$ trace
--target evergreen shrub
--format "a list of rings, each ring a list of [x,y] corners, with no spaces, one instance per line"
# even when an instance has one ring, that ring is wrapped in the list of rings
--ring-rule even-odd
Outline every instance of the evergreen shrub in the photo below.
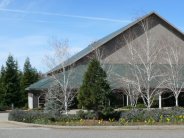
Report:
[[[17,109],[14,110],[9,113],[8,119],[12,121],[24,122],[29,123],[44,122],[46,123],[50,121],[51,122],[61,121],[62,122],[68,122],[72,121],[81,120],[79,119],[81,118],[76,115],[64,115],[54,116],[51,114],[45,113],[41,111],[33,111],[35,110],[29,111],[25,111]]]
[[[151,110],[143,109],[134,109],[127,111],[122,112],[120,118],[122,118],[126,120],[127,121],[132,122],[130,121],[139,122],[144,122],[146,120],[150,119],[150,118],[155,120],[157,122],[162,119],[162,120],[166,120],[168,118],[179,116],[183,116],[184,114],[184,108],[180,108],[172,107],[174,108],[164,109],[149,109]]]

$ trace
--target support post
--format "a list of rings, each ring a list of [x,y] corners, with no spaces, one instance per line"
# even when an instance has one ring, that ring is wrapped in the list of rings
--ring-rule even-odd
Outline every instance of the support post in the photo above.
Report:
[[[28,93],[28,107],[29,109],[33,109],[33,101],[34,103],[33,99],[33,95],[34,96],[32,93]]]
[[[162,101],[161,92],[159,95],[159,109],[163,108],[162,107]]]
[[[125,105],[125,101],[124,98],[125,100],[124,96],[125,95],[122,96],[123,100],[123,108]]]
[[[127,94],[127,107],[129,104],[129,96]]]

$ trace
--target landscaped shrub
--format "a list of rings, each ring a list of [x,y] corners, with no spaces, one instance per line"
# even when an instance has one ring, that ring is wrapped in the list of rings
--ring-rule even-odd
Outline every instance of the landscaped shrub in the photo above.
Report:
[[[127,111],[122,112],[121,114],[121,118],[125,120],[126,121],[133,122],[131,121],[136,122],[149,122],[147,123],[152,122],[177,122],[177,118],[180,118],[181,121],[181,115],[183,118],[184,114],[184,108],[171,108],[169,109],[153,109],[149,110],[143,109],[135,109]]]
[[[80,119],[92,119],[96,118],[96,113],[92,111],[90,111],[84,112],[83,110],[79,110],[76,114]]]
[[[119,120],[121,113],[120,111],[115,111],[111,108],[106,108],[108,109],[103,110],[100,115],[100,119],[101,118],[105,120],[114,119],[115,120]]]
[[[14,110],[10,112],[9,115],[8,119],[12,121],[24,122],[29,123],[41,123],[46,124],[50,122],[55,122],[59,121],[64,122],[68,122],[72,121],[81,120],[79,119],[81,118],[76,115],[66,115],[54,116],[50,114],[42,112],[43,111],[28,111],[18,110]]]
[[[159,110],[150,110],[150,111],[142,109],[136,109],[132,110],[124,112],[121,113],[121,118],[123,118],[128,121],[140,122],[144,122],[146,120],[150,118],[154,118],[155,120],[159,120],[159,118],[161,114]]]
[[[96,113],[91,111],[89,111],[85,113],[85,118],[83,119],[94,119],[96,117]]]
[[[85,119],[86,113],[82,110],[80,110],[76,112],[77,116],[81,118],[81,119]]]
[[[121,111],[115,111],[111,108],[107,108],[105,109],[100,112],[98,112],[99,119],[107,120],[111,119],[115,120],[119,120],[121,113]],[[96,113],[94,111],[90,111],[84,112],[83,110],[79,110],[76,115],[81,119],[95,119],[96,117]]]
[[[120,111],[112,111],[109,109],[105,111],[100,112],[99,115],[100,118],[97,120],[94,120],[96,116],[96,113],[92,111],[88,111],[86,112],[82,111],[82,110],[77,112],[77,114],[73,115],[66,115],[52,116],[51,114],[45,113],[41,111],[33,111],[13,110],[13,111],[9,113],[9,120],[23,122],[29,123],[50,124],[59,124],[57,123],[64,125],[82,125],[90,123],[95,124],[95,121],[98,121],[97,124],[98,125],[106,124],[107,122],[112,123],[109,125],[113,125],[113,123],[117,123],[120,125],[126,125],[134,123],[141,123],[149,125],[155,124],[156,122],[160,123],[169,124],[183,124],[184,122],[184,108],[171,108],[167,109],[149,109],[151,110],[143,109],[136,109]]]
[[[49,115],[44,113],[40,111],[25,111],[16,109],[16,110],[11,111],[9,114],[8,119],[12,121],[24,122],[29,123],[33,123],[36,119],[43,118],[47,118],[45,119],[50,118],[51,118]]]
[[[76,115],[70,114],[68,115],[61,115],[60,117],[56,118],[56,121],[66,122],[77,121],[81,119],[81,118]]]
[[[40,118],[33,120],[34,121],[30,123],[41,124],[48,124],[52,122],[52,121],[46,118]]]
[[[143,104],[138,104],[137,103],[136,108],[145,108],[147,107]]]

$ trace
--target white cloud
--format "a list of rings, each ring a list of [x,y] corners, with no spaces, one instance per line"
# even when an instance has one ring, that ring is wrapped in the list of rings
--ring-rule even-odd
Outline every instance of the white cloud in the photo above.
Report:
[[[14,9],[0,8],[0,11],[7,12],[17,13],[24,14],[33,14],[40,15],[55,16],[59,16],[64,17],[75,18],[82,19],[91,20],[100,21],[113,22],[128,23],[131,21],[129,20],[123,20],[110,18],[98,17],[84,16],[74,15],[62,14],[58,13],[46,12],[36,11],[32,11],[22,10]]]
[[[5,8],[13,1],[11,0],[1,0],[0,3],[0,8]]]

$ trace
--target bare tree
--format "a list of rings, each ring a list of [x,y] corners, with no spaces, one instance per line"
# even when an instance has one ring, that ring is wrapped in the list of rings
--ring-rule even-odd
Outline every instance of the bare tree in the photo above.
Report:
[[[139,88],[138,90],[138,85],[134,85],[133,83],[135,83],[130,81],[131,80],[125,80],[123,77],[123,79],[120,77],[121,78],[120,81],[124,81],[120,83],[123,84],[124,84],[122,88],[124,93],[130,98],[126,100],[129,100],[130,102],[130,104],[132,108],[135,108],[137,104],[138,98],[140,97]]]
[[[104,51],[101,47],[101,49],[97,48],[93,48],[94,53],[93,58],[95,57],[100,63],[101,67],[105,70],[107,74],[107,78],[111,85],[113,85],[113,83],[117,83],[117,81],[121,83],[123,91],[124,91],[125,94],[129,96],[130,102],[130,103],[133,108],[136,107],[137,103],[140,93],[137,92],[137,85],[135,89],[135,85],[132,85],[133,82],[131,80],[127,80],[127,78],[125,78],[116,73],[115,73],[113,69],[114,65],[109,63],[109,59],[105,57]]]
[[[165,57],[166,63],[166,68],[168,72],[167,81],[165,84],[166,84],[166,88],[167,88],[172,91],[175,98],[175,105],[178,106],[178,98],[184,86],[184,82],[183,75],[184,66],[183,61],[184,61],[183,57],[183,53],[182,46],[178,44],[175,38],[173,38],[171,42],[167,45],[169,45],[166,49],[166,59]]]
[[[128,48],[129,54],[128,67],[131,73],[126,76],[120,76],[120,79],[127,85],[131,86],[134,91],[139,93],[139,94],[142,98],[146,107],[149,109],[153,103],[157,95],[158,95],[162,92],[160,88],[163,84],[165,82],[164,77],[166,75],[161,69],[161,65],[159,62],[159,58],[163,49],[162,47],[159,47],[159,44],[162,43],[159,39],[156,39],[151,31],[151,28],[154,23],[152,19],[142,19],[144,20],[140,20],[138,28],[136,31],[130,29],[124,37],[124,39],[126,42]],[[139,36],[141,31],[143,35]],[[135,39],[139,37],[141,39]],[[136,32],[139,31],[139,33]]]
[[[64,97],[64,94],[61,94],[60,86],[57,82],[53,82],[53,83],[50,87],[46,93],[46,97],[45,97],[46,99],[45,108],[44,108],[46,112],[48,112],[52,114],[53,115],[57,115],[62,113],[64,108],[64,102],[63,104],[64,100],[63,101]]]
[[[74,98],[76,93],[74,92],[73,87],[71,84],[73,77],[74,70],[73,69],[73,65],[67,65],[67,59],[69,59],[70,55],[70,50],[67,39],[66,41],[53,40],[51,44],[53,51],[52,55],[47,55],[44,60],[46,64],[51,70],[49,73],[49,75],[53,80],[53,82],[48,90],[46,97],[47,98],[46,100],[47,102],[51,102],[51,104],[46,104],[46,106],[52,106],[54,102],[58,105],[60,105],[59,109],[60,113],[62,108],[65,112],[65,114],[68,114],[68,107],[72,105],[71,104]]]
[[[103,68],[107,75],[107,79],[109,82],[111,77],[114,73],[113,70],[113,66],[111,63],[110,65],[107,58],[105,58],[104,50],[102,49],[97,48],[93,47],[93,49],[94,53],[93,58],[95,58],[99,61],[102,68]]]

